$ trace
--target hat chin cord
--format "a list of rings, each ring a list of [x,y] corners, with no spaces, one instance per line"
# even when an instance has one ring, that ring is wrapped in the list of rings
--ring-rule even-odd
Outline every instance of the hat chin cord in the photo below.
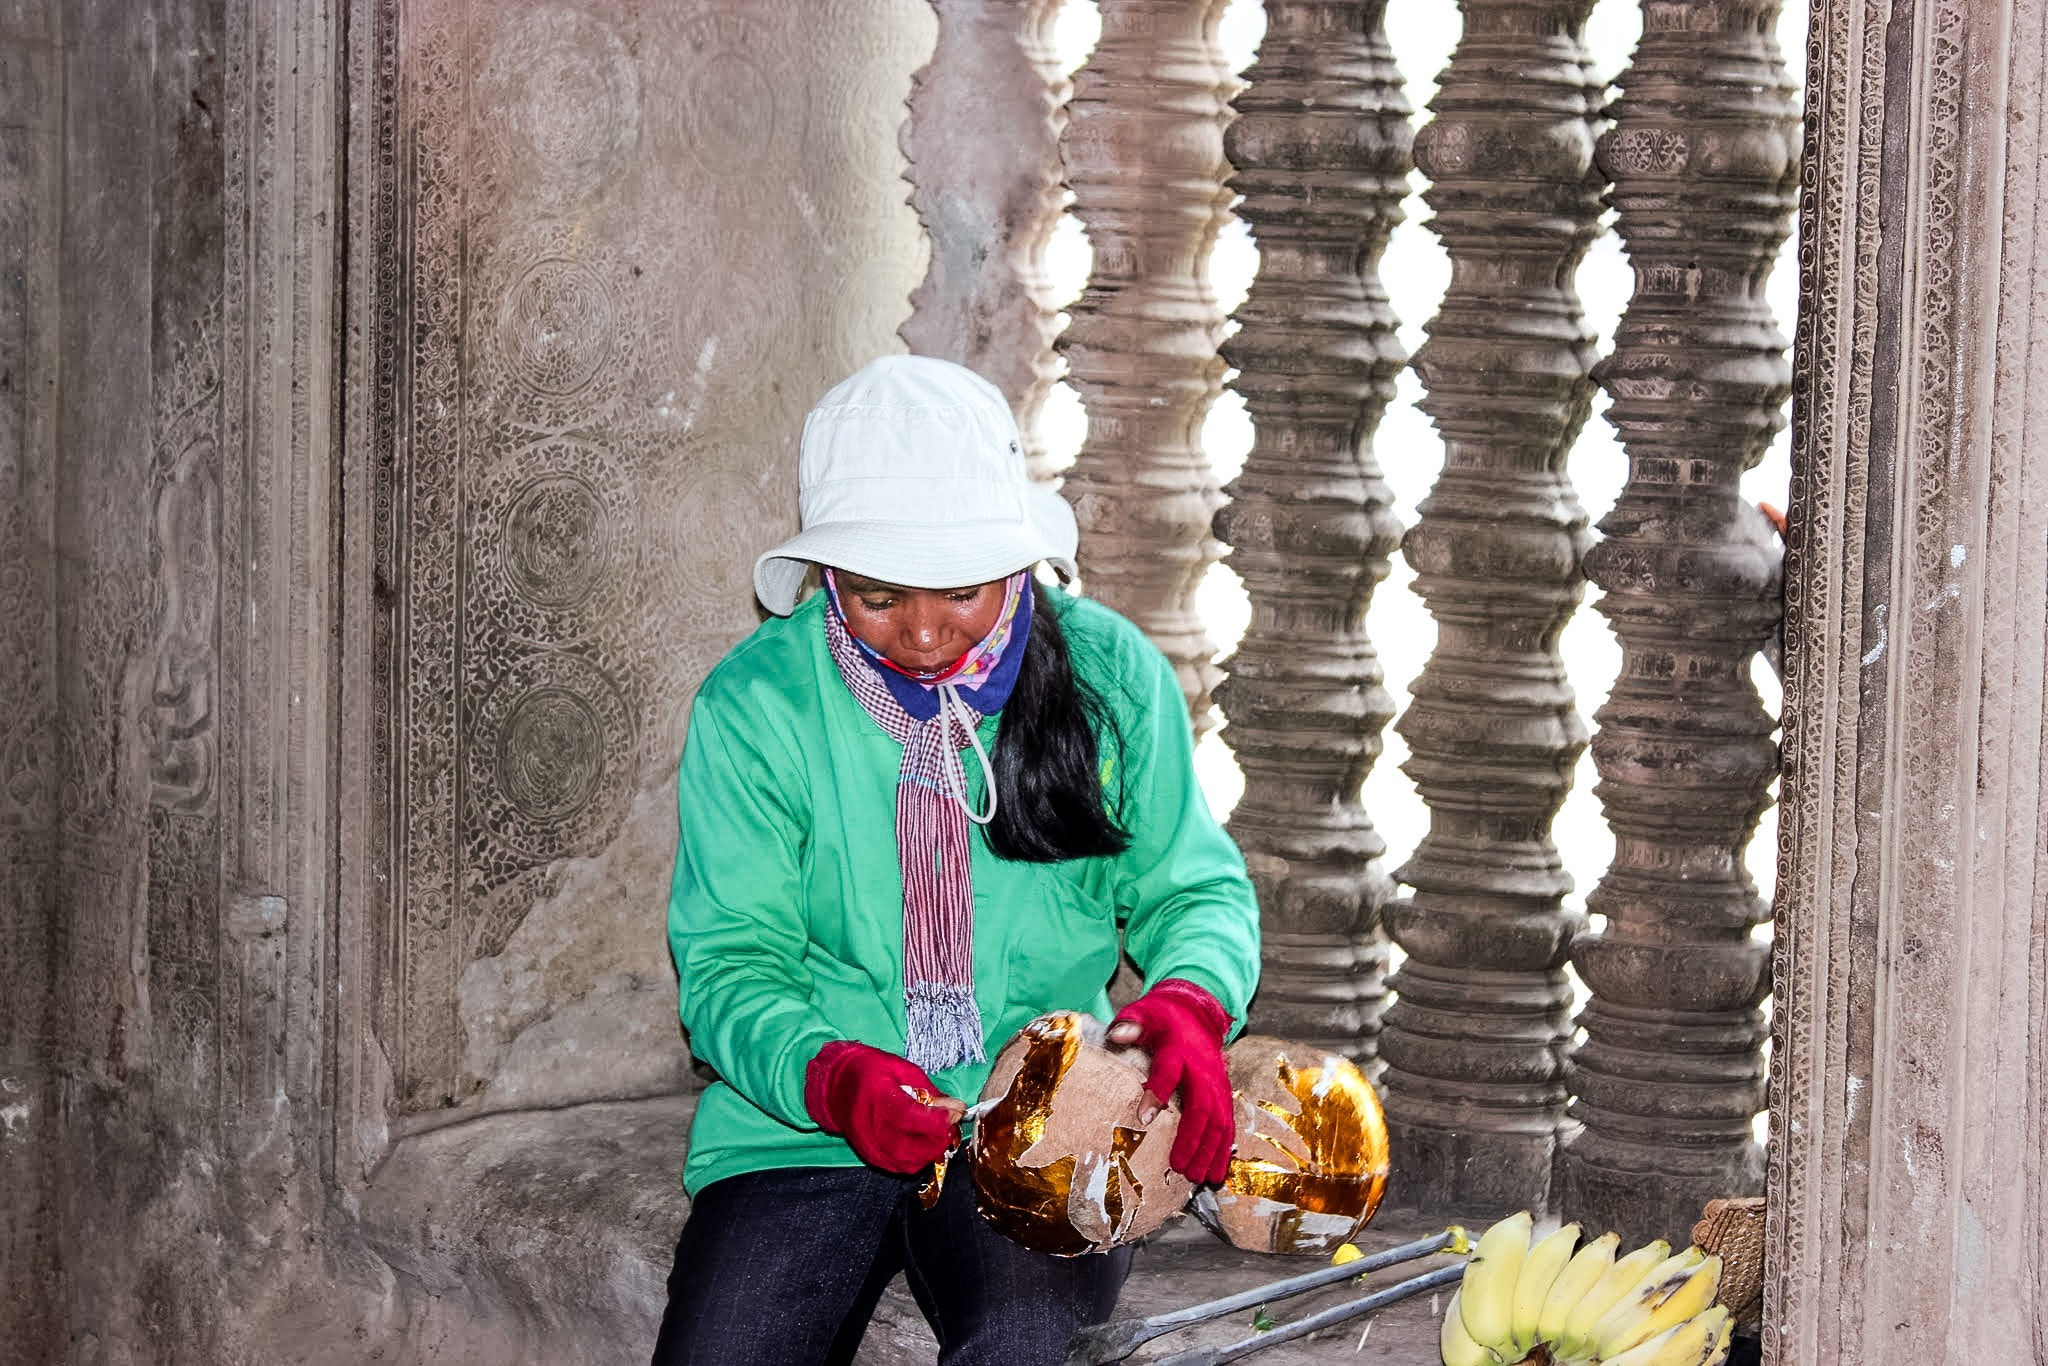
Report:
[[[972,822],[986,827],[993,819],[998,808],[998,794],[991,761],[978,736],[976,715],[960,696],[958,687],[951,683],[938,683],[935,689],[939,699],[941,714],[964,728],[984,774],[988,808],[985,813],[977,812],[969,801],[964,767],[959,768],[959,784],[950,794]]]

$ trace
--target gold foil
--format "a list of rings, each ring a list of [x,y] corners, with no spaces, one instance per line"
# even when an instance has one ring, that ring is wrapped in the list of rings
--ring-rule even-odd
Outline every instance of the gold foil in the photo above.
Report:
[[[1238,1137],[1224,1187],[1200,1195],[1196,1211],[1210,1227],[1238,1247],[1259,1251],[1324,1254],[1355,1237],[1377,1210],[1385,1190],[1390,1163],[1385,1119],[1372,1085],[1348,1059],[1270,1038],[1249,1036],[1229,1049],[1231,1077],[1237,1100]]]
[[[1150,1232],[1184,1205],[1189,1189],[1185,1180],[1166,1171],[1165,1160],[1178,1120],[1178,1106],[1168,1107],[1150,1127],[1137,1123],[1145,1073],[1110,1053],[1101,1043],[1102,1026],[1083,1014],[1064,1012],[1041,1017],[1025,1027],[1000,1053],[981,1098],[999,1098],[978,1124],[972,1151],[978,1208],[994,1227],[1025,1247],[1067,1257],[1112,1247]]]

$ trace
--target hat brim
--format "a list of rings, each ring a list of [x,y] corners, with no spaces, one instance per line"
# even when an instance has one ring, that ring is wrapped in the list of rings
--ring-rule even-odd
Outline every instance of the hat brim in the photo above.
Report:
[[[810,564],[825,565],[905,587],[935,589],[962,587],[993,581],[1044,561],[1069,578],[1074,577],[1077,531],[1071,508],[1057,492],[1035,484],[1026,490],[1027,516],[1020,521],[886,521],[836,522],[814,527],[763,553],[754,566],[754,584],[761,603],[778,616],[792,611]]]

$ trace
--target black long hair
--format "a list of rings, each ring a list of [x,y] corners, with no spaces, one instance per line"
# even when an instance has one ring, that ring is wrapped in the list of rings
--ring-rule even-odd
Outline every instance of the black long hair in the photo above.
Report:
[[[998,801],[996,814],[985,830],[991,848],[1000,857],[1016,861],[1048,862],[1121,853],[1131,840],[1109,811],[1103,786],[1097,727],[1119,752],[1123,743],[1112,716],[1088,683],[1076,676],[1049,590],[1033,580],[1033,613],[1018,677],[1001,711],[993,764]]]

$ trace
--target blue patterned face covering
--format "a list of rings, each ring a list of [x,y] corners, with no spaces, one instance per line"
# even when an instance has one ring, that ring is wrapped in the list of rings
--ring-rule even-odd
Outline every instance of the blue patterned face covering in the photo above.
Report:
[[[993,714],[1005,703],[1015,683],[1028,640],[1036,595],[1031,591],[1029,570],[1018,571],[1007,579],[1005,602],[995,624],[981,642],[948,667],[927,676],[900,668],[857,637],[847,625],[834,569],[822,567],[831,616],[840,624],[853,648],[880,678],[892,697],[916,720],[929,721],[940,713],[942,689],[950,691],[963,703],[984,715]]]

